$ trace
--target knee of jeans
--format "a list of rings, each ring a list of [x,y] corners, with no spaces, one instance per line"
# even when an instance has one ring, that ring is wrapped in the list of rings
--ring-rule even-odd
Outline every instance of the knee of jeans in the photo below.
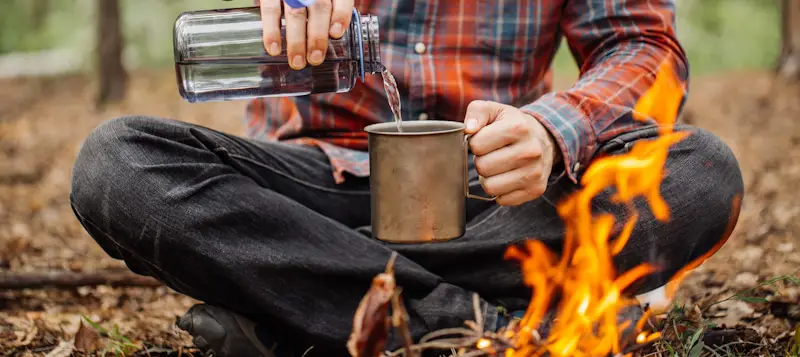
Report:
[[[635,289],[640,293],[661,286],[683,267],[702,258],[707,258],[725,243],[737,221],[743,194],[743,182],[739,165],[732,151],[724,141],[712,133],[698,128],[690,128],[692,134],[672,147],[665,168],[665,177],[661,187],[661,194],[670,209],[669,219],[664,222],[655,221],[646,204],[639,207],[648,213],[641,216],[632,238],[617,258],[622,269],[626,270],[646,261],[658,266],[658,272],[648,276],[642,284]]]
[[[742,173],[738,161],[730,147],[718,136],[706,130],[697,128],[690,136],[686,138],[683,146],[691,150],[684,156],[675,163],[682,168],[674,168],[677,184],[674,189],[683,191],[683,198],[688,205],[683,205],[693,211],[699,212],[717,212],[712,220],[706,223],[716,231],[725,231],[730,224],[731,219],[737,218],[744,192],[744,187]],[[678,152],[682,143],[678,143]],[[687,189],[688,185],[694,188]]]
[[[662,188],[662,195],[672,207],[672,221],[667,224],[671,227],[665,230],[683,237],[671,237],[677,240],[675,245],[685,247],[684,258],[677,261],[686,264],[708,254],[713,253],[728,239],[737,222],[744,191],[741,169],[733,152],[723,140],[709,131],[697,128],[682,142],[675,145],[674,152],[666,166],[668,178]]]
[[[101,211],[100,206],[105,202],[121,199],[119,190],[127,186],[118,184],[130,177],[132,168],[126,161],[125,157],[136,150],[139,145],[135,139],[150,122],[158,120],[153,118],[132,116],[117,118],[104,122],[95,128],[84,140],[74,161],[71,175],[70,200],[74,210],[83,217],[95,222],[99,221],[100,217],[94,217]]]

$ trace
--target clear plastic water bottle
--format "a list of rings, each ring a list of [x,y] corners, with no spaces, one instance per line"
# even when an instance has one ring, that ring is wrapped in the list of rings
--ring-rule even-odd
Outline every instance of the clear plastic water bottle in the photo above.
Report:
[[[267,54],[263,44],[260,11],[258,7],[242,8],[185,12],[177,18],[174,28],[174,51],[175,65],[180,95],[189,102],[202,102],[240,100],[260,97],[297,96],[319,93],[346,92],[353,88],[358,78],[363,81],[366,74],[380,73],[383,69],[380,60],[379,27],[377,17],[370,15],[361,15],[354,9],[350,27],[340,39],[330,38],[325,61],[319,66],[308,66],[301,70],[294,70],[289,66],[286,51],[284,19],[281,26],[282,52],[278,57]]]

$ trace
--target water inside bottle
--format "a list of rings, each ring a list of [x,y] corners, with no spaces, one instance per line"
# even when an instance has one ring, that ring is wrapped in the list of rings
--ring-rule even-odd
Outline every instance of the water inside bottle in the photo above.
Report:
[[[181,96],[191,103],[217,101],[251,99],[255,98],[292,95],[296,96],[318,93],[335,92],[342,93],[348,91],[357,79],[357,61],[350,59],[328,59],[318,66],[308,66],[299,71],[291,68],[284,61],[266,57],[260,58],[233,60],[210,59],[194,61],[180,61],[175,64],[179,79],[179,88]],[[400,96],[395,79],[388,69],[380,65],[384,88],[387,98],[398,132],[403,132]]]
[[[398,132],[403,133],[402,127],[401,106],[400,97],[395,79],[388,69],[384,68],[382,72],[383,84],[387,97],[397,128]]]
[[[356,81],[357,61],[350,59],[330,59],[317,66],[308,66],[301,70],[293,70],[285,61],[266,57],[253,59],[235,60],[205,60],[176,62],[180,93],[186,100],[193,103],[200,102],[235,100],[291,95],[296,96],[332,92],[342,93],[348,91]]]

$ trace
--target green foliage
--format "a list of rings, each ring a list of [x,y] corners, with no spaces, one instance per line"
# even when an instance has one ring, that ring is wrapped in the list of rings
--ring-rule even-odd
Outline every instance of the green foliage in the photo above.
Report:
[[[762,0],[676,0],[677,4],[676,24],[678,37],[689,59],[691,75],[752,68],[772,68],[780,52],[780,10],[776,1]],[[554,68],[558,74],[573,76],[577,74],[577,69],[566,45],[563,43],[555,59]]]
[[[794,340],[790,346],[788,353],[787,351],[787,356],[792,357],[800,357],[800,325],[798,325],[795,329],[795,333]]]
[[[63,37],[62,28],[68,25],[56,14],[66,9],[67,2],[46,1],[46,10],[38,22],[37,19],[36,8],[37,2],[41,4],[43,0],[4,0],[0,14],[0,54],[21,51],[35,51],[57,47],[59,37]]]
[[[111,330],[106,329],[86,316],[82,315],[83,320],[99,333],[103,337],[107,338],[107,342],[104,348],[99,355],[104,357],[108,352],[112,352],[116,356],[126,356],[139,350],[140,346],[134,343],[127,337],[121,334],[117,325],[114,325]]]
[[[753,288],[740,291],[722,300],[717,301],[704,307],[702,311],[707,311],[712,306],[731,300],[737,300],[749,303],[767,303],[768,299],[748,295],[757,292],[760,288],[768,286],[772,287],[776,287],[778,283],[784,282],[788,285],[800,285],[800,279],[797,275],[800,271],[791,274],[776,277],[761,283],[757,286]]]
[[[765,0],[682,0],[678,4],[677,29],[679,38],[688,55],[692,74],[730,70],[754,68],[768,68],[773,66],[780,52],[780,14],[777,2]]]
[[[779,53],[779,9],[775,0],[675,0],[677,4],[678,35],[688,54],[693,75],[735,69],[772,67]],[[31,51],[59,48],[69,48],[84,54],[89,61],[94,52],[96,0],[2,0],[4,9],[0,13],[0,53]],[[128,66],[170,66],[172,59],[172,27],[175,17],[183,11],[214,8],[252,6],[253,0],[121,0],[122,6],[124,31],[127,43],[126,62]],[[557,73],[571,77],[577,74],[577,68],[564,43],[557,54],[554,65]],[[47,11],[38,29],[34,20],[36,4],[46,4]]]

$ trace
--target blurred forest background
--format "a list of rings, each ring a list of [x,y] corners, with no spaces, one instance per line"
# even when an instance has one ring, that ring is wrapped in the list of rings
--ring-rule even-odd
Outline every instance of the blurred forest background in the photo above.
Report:
[[[250,6],[250,0],[3,0],[0,9],[0,357],[37,355],[66,356],[75,350],[94,351],[109,347],[145,355],[178,355],[191,350],[191,340],[174,326],[175,318],[196,302],[149,280],[131,277],[122,263],[111,259],[88,237],[72,214],[68,199],[71,166],[82,140],[101,122],[118,116],[135,114],[160,116],[204,125],[239,135],[244,102],[188,104],[178,96],[172,64],[172,24],[178,13],[189,10]],[[689,56],[692,74],[690,96],[681,120],[716,133],[731,146],[742,168],[746,190],[739,222],[730,241],[718,254],[694,271],[682,286],[672,321],[675,333],[666,335],[667,346],[654,346],[654,356],[747,355],[797,356],[800,352],[797,329],[800,309],[800,125],[800,0],[677,0],[678,35]],[[578,73],[565,45],[554,62],[557,89],[569,86]],[[80,322],[84,319],[99,323],[89,330]]]
[[[85,0],[55,1],[51,0],[4,0],[0,20],[0,55],[14,54],[0,58],[0,77],[27,75],[45,75],[78,71],[89,72],[95,68],[95,45],[97,41],[98,14],[103,10],[97,4],[109,1]],[[693,72],[697,75],[722,71],[752,68],[768,68],[774,65],[781,48],[780,39],[780,11],[776,0],[677,0],[679,37],[689,54]],[[192,9],[249,6],[253,1],[247,0],[222,1],[218,0],[119,0],[120,22],[124,44],[123,60],[127,69],[164,67],[172,64],[172,23],[180,12]],[[575,69],[565,45],[556,62],[556,69],[569,73]],[[30,59],[46,60],[49,66],[32,66]]]

